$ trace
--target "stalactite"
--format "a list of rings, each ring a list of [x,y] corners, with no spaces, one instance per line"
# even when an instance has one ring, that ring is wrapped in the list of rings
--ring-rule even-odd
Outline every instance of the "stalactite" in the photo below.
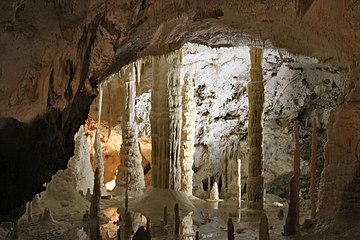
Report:
[[[237,169],[238,169],[237,173],[238,173],[237,175],[238,179],[237,183],[238,193],[237,199],[238,203],[237,206],[238,204],[238,209],[241,209],[241,192],[242,194],[241,189],[241,160],[239,159],[237,159]],[[240,219],[240,216],[239,217]]]
[[[121,124],[123,141],[121,146],[120,153],[121,164],[119,165],[116,183],[119,188],[124,181],[127,173],[128,176],[128,188],[130,196],[138,196],[142,194],[145,188],[145,183],[142,165],[141,164],[142,160],[138,140],[138,132],[137,125],[135,121],[135,109],[136,87],[136,70],[135,63],[131,63],[122,70],[120,85],[122,95],[121,104],[122,119]]]
[[[305,14],[310,8],[314,1],[315,0],[295,0],[295,8],[297,12],[297,16],[301,18],[305,15]]]
[[[112,110],[111,106],[112,104],[111,89],[110,84],[109,82],[107,86],[108,88],[108,103],[109,101],[108,107],[109,105],[108,110],[108,138],[110,138],[112,126]]]
[[[311,219],[315,219],[316,211],[316,200],[315,196],[316,192],[316,173],[317,153],[317,119],[313,117],[312,124],[312,146],[311,165],[311,177],[310,190],[311,210]]]
[[[296,132],[294,133],[295,139],[295,143],[294,162],[294,182],[295,194],[294,198],[296,205],[296,212],[295,210],[296,216],[296,226],[300,226],[299,219],[300,217],[299,212],[300,204],[299,206],[300,197],[299,199],[300,183],[300,162],[301,158],[300,143],[300,128],[297,122],[296,121],[294,131]]]
[[[181,143],[180,150],[181,172],[181,191],[182,191],[189,196],[192,195],[193,183],[193,172],[192,168],[194,161],[195,146],[194,148],[195,130],[196,104],[194,99],[194,80],[192,79],[186,73],[184,80],[182,91],[182,122]]]
[[[152,107],[150,116],[151,124],[152,150],[152,186],[160,188],[180,190],[181,183],[180,180],[181,175],[180,160],[181,121],[181,89],[180,74],[181,58],[179,52],[177,51],[165,56],[153,57],[153,86],[151,100]]]
[[[259,226],[259,240],[269,240],[269,227],[267,215],[264,213],[262,213]]]
[[[248,134],[250,151],[249,156],[247,187],[247,207],[251,209],[263,210],[263,183],[264,181],[262,175],[262,128],[261,121],[263,112],[264,98],[264,91],[262,67],[261,68],[263,51],[261,48],[251,48],[250,51],[251,64],[250,75],[251,80],[248,85],[249,109],[249,113]]]

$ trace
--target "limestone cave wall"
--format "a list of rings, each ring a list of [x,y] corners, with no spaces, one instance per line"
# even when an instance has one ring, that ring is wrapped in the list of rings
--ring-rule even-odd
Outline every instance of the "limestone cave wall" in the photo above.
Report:
[[[305,6],[297,5],[287,0],[274,1],[268,0],[245,1],[229,0],[224,1],[182,0],[169,1],[165,0],[102,1],[98,0],[71,0],[49,1],[0,1],[0,133],[0,165],[3,172],[0,176],[0,220],[14,220],[23,210],[22,205],[34,196],[59,168],[65,168],[68,160],[74,152],[74,134],[85,120],[98,83],[128,63],[140,57],[152,54],[158,55],[175,49],[189,41],[216,46],[227,46],[241,44],[273,45],[279,48],[284,48],[293,53],[300,53],[349,67],[360,58],[359,44],[360,35],[359,15],[360,4],[358,1],[316,0]],[[350,138],[351,146],[356,145],[356,138]],[[341,126],[335,123],[332,128],[336,129]],[[355,152],[352,146],[348,151]],[[354,77],[354,85],[358,82]],[[359,160],[356,154],[355,161]]]

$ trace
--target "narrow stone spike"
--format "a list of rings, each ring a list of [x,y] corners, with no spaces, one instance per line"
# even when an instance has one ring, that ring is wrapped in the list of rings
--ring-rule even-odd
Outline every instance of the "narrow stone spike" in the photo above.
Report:
[[[297,219],[297,215],[296,213],[297,209],[296,205],[297,205],[294,199],[295,199],[296,191],[294,185],[294,177],[293,175],[290,181],[290,198],[289,207],[287,215],[286,222],[284,226],[284,230],[283,235],[286,236],[293,235],[296,233]]]
[[[165,206],[164,209],[164,216],[163,217],[164,225],[167,225],[168,224],[167,219],[167,206]]]
[[[299,219],[299,210],[300,206],[299,204],[300,198],[299,200],[300,182],[300,162],[301,158],[300,141],[300,127],[298,123],[297,121],[295,124],[294,132],[295,142],[294,162],[294,191],[295,191],[293,199],[289,199],[295,201],[296,207],[296,212],[295,210],[296,218],[296,226],[300,226]]]
[[[227,226],[228,224],[228,238],[226,239],[230,240],[234,240],[234,226],[231,218],[229,218],[228,221]]]
[[[200,235],[199,231],[196,231],[195,238],[195,240],[200,240]]]
[[[121,240],[121,236],[120,225],[119,228],[117,230],[117,240]]]
[[[313,117],[312,124],[312,146],[311,165],[311,179],[310,190],[311,210],[311,219],[315,219],[316,211],[316,200],[315,196],[316,190],[316,172],[317,152],[317,119]]]
[[[175,236],[179,236],[180,221],[179,212],[179,207],[178,203],[176,203],[174,208],[175,216]]]
[[[99,168],[96,168],[94,178],[94,184],[93,193],[91,197],[90,214],[90,219],[97,218],[100,208],[99,206],[101,197],[101,189],[99,172]]]
[[[151,221],[149,217],[147,218],[146,231],[146,235],[148,239],[151,239]]]
[[[242,195],[241,190],[241,160],[239,159],[237,159],[238,175],[237,173],[238,180],[237,185],[238,189],[236,190],[238,190],[238,194],[237,198],[238,204],[237,203],[238,209],[241,209],[241,193]]]
[[[261,216],[259,227],[259,240],[269,240],[269,228],[267,215],[264,212]]]
[[[128,212],[128,183],[129,179],[128,175],[128,171],[126,171],[126,176],[125,174],[126,179],[125,192],[125,212]]]

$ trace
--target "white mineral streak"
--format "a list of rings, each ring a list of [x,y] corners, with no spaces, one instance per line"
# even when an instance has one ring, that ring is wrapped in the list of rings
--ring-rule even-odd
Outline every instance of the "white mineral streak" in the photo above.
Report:
[[[102,154],[102,150],[100,136],[100,129],[98,128],[97,127],[96,131],[94,143],[94,148],[95,152],[94,157],[94,169],[99,168],[100,181],[100,185],[103,185],[104,175],[104,163]]]
[[[182,122],[181,143],[180,152],[181,174],[181,191],[188,195],[188,196],[192,195],[193,183],[193,172],[192,168],[194,161],[194,157],[195,149],[194,145],[195,137],[195,128],[196,108],[196,104],[194,98],[194,81],[187,73],[184,78],[184,81],[182,93]]]
[[[181,129],[181,113],[182,109],[181,102],[181,84],[180,79],[181,51],[176,51],[168,55],[153,58],[153,86],[151,99],[152,107],[150,116],[151,122],[152,146],[152,187],[180,190],[180,151]]]
[[[125,181],[126,171],[128,174],[128,187],[129,195],[136,196],[142,194],[145,187],[144,175],[142,165],[141,166],[142,158],[139,147],[138,138],[138,129],[135,120],[135,109],[136,87],[136,81],[141,77],[136,75],[141,73],[136,71],[139,69],[135,67],[135,63],[132,64],[127,66],[122,71],[119,80],[119,85],[122,93],[121,106],[121,114],[122,122],[121,120],[122,136],[123,140],[120,151],[120,159],[121,163],[118,170],[118,175],[116,180],[117,186],[121,186]]]

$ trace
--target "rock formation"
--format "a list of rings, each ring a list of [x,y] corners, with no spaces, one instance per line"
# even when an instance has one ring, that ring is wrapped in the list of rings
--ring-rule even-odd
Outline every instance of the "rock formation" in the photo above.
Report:
[[[181,126],[181,91],[180,72],[181,56],[179,50],[168,55],[164,55],[153,58],[153,84],[151,100],[152,105],[151,114],[152,157],[152,186],[158,188],[180,190],[181,185],[180,180],[181,179],[180,156]]]
[[[219,194],[217,182],[214,182],[213,187],[211,189],[210,196],[210,200],[214,201],[219,200]]]
[[[180,153],[181,175],[181,191],[188,195],[188,196],[192,195],[193,185],[193,172],[192,168],[194,161],[194,155],[195,149],[194,145],[195,137],[195,118],[196,114],[195,110],[196,106],[194,99],[194,80],[192,79],[186,74],[184,78],[184,81],[182,89],[182,117],[181,140]]]
[[[263,210],[263,185],[264,183],[262,175],[262,126],[261,121],[263,112],[264,98],[263,76],[261,64],[262,64],[262,56],[263,50],[260,48],[250,48],[251,63],[250,78],[251,80],[248,85],[249,107],[249,114],[248,133],[250,153],[249,154],[249,158],[247,186],[247,207],[251,209]]]
[[[311,169],[311,179],[310,190],[311,210],[311,214],[310,219],[315,219],[316,211],[316,200],[315,196],[316,192],[316,173],[317,153],[317,119],[313,117],[312,124],[312,142]]]
[[[269,227],[267,215],[264,213],[262,214],[261,215],[259,227],[259,240],[269,240]]]
[[[122,134],[122,143],[120,153],[120,157],[121,163],[118,169],[118,174],[116,180],[117,186],[121,186],[124,182],[126,173],[128,178],[128,189],[130,196],[138,196],[142,194],[145,188],[144,171],[141,164],[142,158],[139,147],[137,125],[135,121],[135,108],[136,86],[137,78],[140,78],[140,76],[137,77],[136,73],[135,62],[125,67],[119,74],[119,83],[122,94],[121,102],[122,104],[122,118],[121,122]]]

